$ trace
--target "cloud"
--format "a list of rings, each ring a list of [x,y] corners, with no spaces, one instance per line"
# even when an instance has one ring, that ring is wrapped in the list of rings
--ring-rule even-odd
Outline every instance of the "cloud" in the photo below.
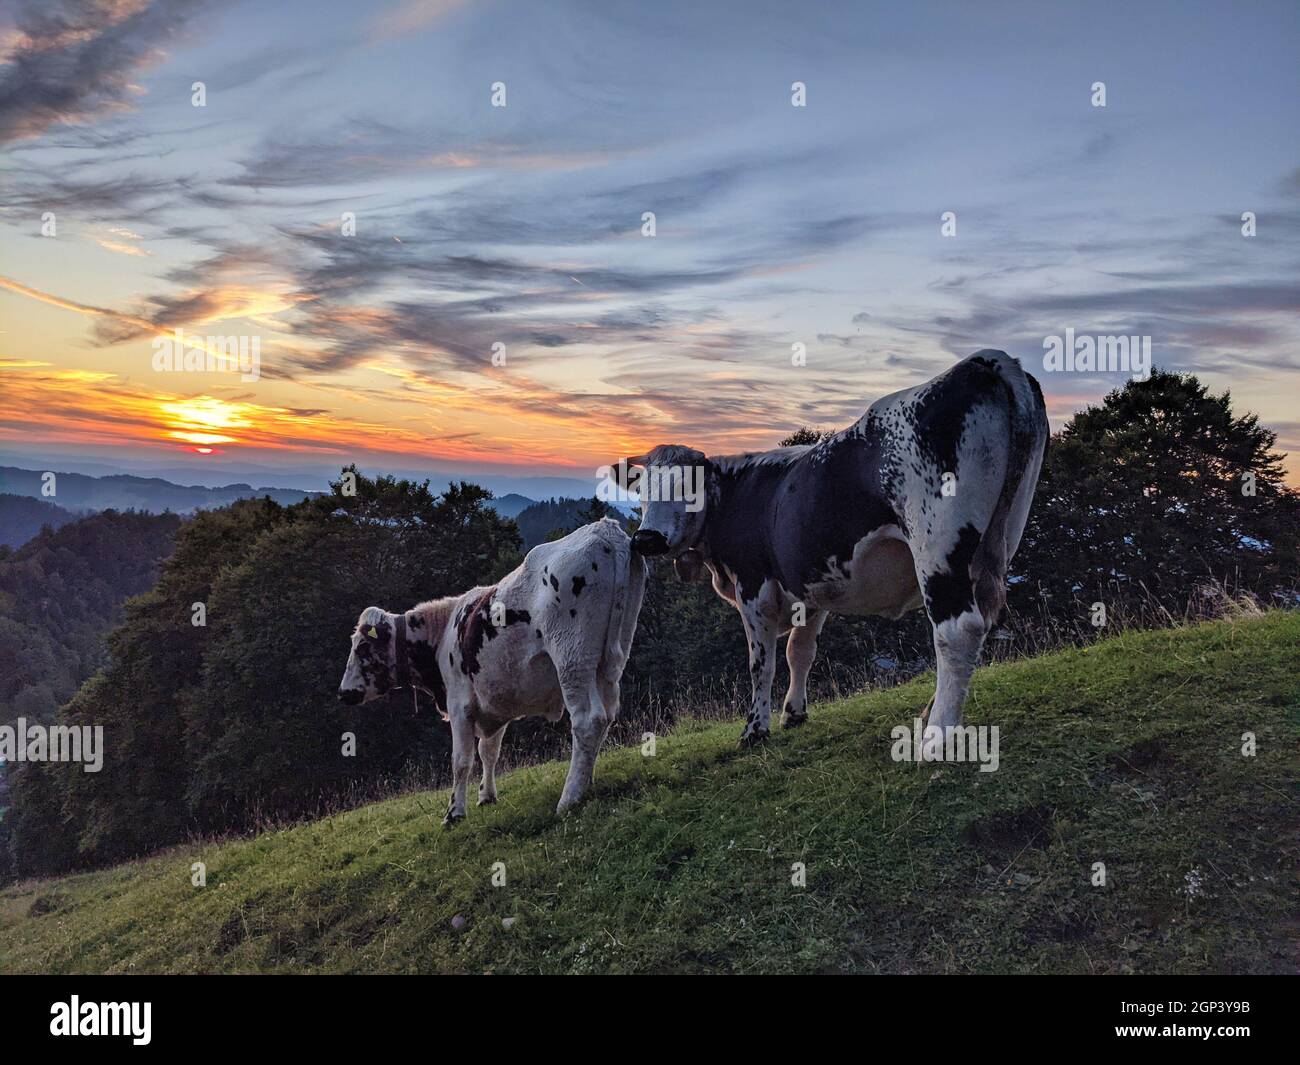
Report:
[[[82,314],[115,322],[123,329],[133,328],[141,332],[153,329],[152,324],[146,319],[120,313],[109,309],[81,303],[53,295],[22,284],[8,277],[0,276],[0,287],[50,305]]]
[[[199,0],[31,0],[19,8],[16,37],[0,71],[0,143],[36,137],[57,124],[84,122],[111,112],[128,109],[135,90],[131,77],[161,57],[161,46],[181,34],[190,15],[202,5]]]
[[[1019,304],[1022,309],[1048,311],[1058,314],[1107,314],[1115,312],[1148,315],[1180,315],[1195,318],[1221,314],[1238,314],[1276,311],[1288,314],[1300,310],[1300,286],[1266,279],[1245,282],[1152,286],[1108,290],[1086,293],[1042,295],[1023,299]]]
[[[154,92],[180,107],[133,108],[132,81],[178,38],[199,0],[57,3],[28,6],[0,77],[0,132],[21,154],[1,216],[28,245],[32,214],[54,209],[83,242],[43,246],[2,287],[82,315],[106,365],[136,367],[143,347],[108,350],[171,329],[241,317],[264,329],[262,374],[294,423],[276,437],[316,447],[308,413],[343,433],[389,423],[414,434],[395,445],[425,454],[574,461],[673,439],[715,452],[769,446],[800,424],[847,425],[878,395],[917,383],[981,346],[1041,357],[1042,336],[1064,329],[1152,333],[1158,361],[1281,384],[1295,380],[1291,235],[1299,224],[1294,197],[1275,204],[1257,190],[1260,237],[1241,239],[1231,197],[1158,139],[1164,124],[1123,108],[1062,118],[1048,81],[1026,109],[980,109],[981,93],[1030,83],[1033,64],[985,64],[974,81],[926,48],[924,21],[890,14],[885,34],[868,19],[843,18],[833,41],[793,14],[738,17],[733,5],[680,4],[649,14],[632,6],[391,2],[372,10],[327,4],[307,23],[244,4],[193,57],[150,76]],[[1261,153],[1252,165],[1274,195],[1300,192],[1293,156]],[[1097,395],[1101,381],[1050,381],[1054,415]],[[204,73],[216,107],[191,113],[183,92]],[[938,240],[937,211],[951,207],[963,217],[960,240]],[[862,108],[882,78],[900,88],[890,108]],[[510,108],[489,109],[487,86],[497,76],[510,82]],[[809,78],[812,107],[789,108],[791,78]],[[90,278],[106,261],[88,240],[116,253],[113,279]],[[1221,154],[1213,168],[1236,187],[1243,175]],[[790,366],[791,341],[808,342],[809,366]],[[641,212],[656,212],[659,236],[640,237]],[[356,236],[339,233],[340,212],[357,212]],[[332,409],[355,413],[357,424],[330,423]],[[495,342],[509,350],[505,367],[490,364]],[[124,223],[145,236],[125,238],[104,228]],[[1158,192],[1151,207],[1125,182]],[[1186,109],[1211,144],[1201,111]],[[876,38],[892,42],[868,64]],[[124,413],[102,408],[101,427]]]
[[[626,150],[553,141],[535,135],[526,140],[509,134],[488,135],[482,126],[457,136],[396,128],[370,116],[337,120],[332,127],[316,136],[290,129],[262,141],[241,161],[242,173],[222,179],[224,186],[262,190],[351,185],[379,180],[390,182],[397,176],[478,171],[567,171],[604,164],[627,155]],[[341,137],[337,131],[342,128],[348,131]]]
[[[22,440],[38,429],[46,442],[104,444],[169,444],[175,447],[212,446],[247,448],[265,452],[290,451],[338,456],[368,452],[411,457],[441,454],[427,433],[419,428],[381,423],[354,416],[338,415],[324,408],[302,408],[224,399],[208,394],[191,395],[165,390],[162,385],[175,385],[171,375],[156,375],[157,388],[142,387],[113,373],[62,369],[41,362],[5,363],[6,387],[0,395],[0,439]]]
[[[375,18],[371,26],[371,37],[377,40],[400,37],[428,29],[442,21],[466,5],[466,0],[403,0]]]
[[[137,216],[145,214],[162,203],[175,199],[176,180],[160,178],[147,178],[134,174],[118,177],[87,178],[65,177],[42,174],[35,179],[16,182],[5,199],[11,208],[26,208],[39,211],[74,212],[84,217],[114,219],[126,214]]]

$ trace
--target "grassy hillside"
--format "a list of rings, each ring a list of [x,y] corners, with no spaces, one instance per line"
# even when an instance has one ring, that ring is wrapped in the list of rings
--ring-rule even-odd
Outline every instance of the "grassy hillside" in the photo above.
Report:
[[[565,767],[552,763],[503,777],[500,806],[478,809],[452,831],[439,827],[446,794],[417,794],[251,840],[178,848],[149,860],[89,875],[18,885],[0,894],[0,970],[9,971],[866,971],[1270,972],[1298,969],[1296,898],[1300,845],[1300,614],[1116,637],[1096,647],[980,670],[968,708],[968,721],[1001,726],[1001,769],[984,775],[970,765],[922,766],[891,762],[889,730],[925,705],[930,681],[815,708],[810,725],[752,752],[735,749],[738,724],[687,727],[659,739],[655,757],[627,748],[602,755],[593,799],[564,821],[552,815]],[[207,887],[189,886],[192,861],[207,863]],[[807,864],[807,888],[790,885],[794,862]],[[1096,861],[1106,862],[1108,887],[1089,883]],[[1240,753],[1245,730],[1257,735],[1257,756]],[[506,886],[492,886],[493,863],[504,863]]]

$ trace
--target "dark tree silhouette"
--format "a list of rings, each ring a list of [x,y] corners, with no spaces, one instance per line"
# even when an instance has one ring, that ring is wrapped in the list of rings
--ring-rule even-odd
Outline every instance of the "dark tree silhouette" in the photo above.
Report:
[[[69,725],[103,725],[106,754],[102,771],[89,775],[68,764],[27,766],[13,780],[12,830],[19,874],[40,874],[115,861],[174,843],[191,831],[240,829],[259,816],[300,816],[343,792],[397,776],[422,758],[446,758],[448,735],[413,715],[409,693],[369,707],[341,707],[334,694],[347,657],[350,628],[365,605],[405,610],[422,599],[464,590],[500,576],[519,560],[515,527],[485,504],[491,494],[463,482],[436,496],[423,484],[389,478],[370,480],[353,471],[355,494],[335,483],[333,494],[283,508],[267,498],[201,513],[185,525],[154,589],[127,603],[125,621],[110,637],[110,663],[83,686],[59,717]],[[342,733],[357,736],[356,757],[341,757]],[[194,625],[194,603],[205,604],[205,625]]]
[[[1081,410],[1050,442],[1022,546],[1013,563],[1013,572],[1026,579],[1014,591],[1022,607],[1039,594],[1049,596],[1060,610],[1072,596],[1105,600],[1150,594],[1171,609],[1181,609],[1197,586],[1216,581],[1269,598],[1291,588],[1297,578],[1297,536],[1300,532],[1300,499],[1283,482],[1282,456],[1273,450],[1277,434],[1260,425],[1255,414],[1234,415],[1229,394],[1212,395],[1196,376],[1156,371],[1146,381],[1133,381],[1107,395],[1101,404]]]
[[[819,429],[805,426],[798,429],[779,442],[778,447],[805,445],[813,445],[833,434],[834,430],[828,429]]]

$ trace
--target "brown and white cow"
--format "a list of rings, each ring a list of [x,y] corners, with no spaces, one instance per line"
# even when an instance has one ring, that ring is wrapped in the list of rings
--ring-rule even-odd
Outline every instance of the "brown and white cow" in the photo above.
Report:
[[[747,745],[768,736],[777,638],[787,631],[790,684],[782,715],[785,728],[806,721],[806,679],[816,653],[816,640],[828,613],[880,615],[895,618],[924,604],[933,628],[938,677],[928,713],[929,731],[961,725],[964,696],[987,633],[1004,605],[1007,566],[1021,539],[1048,435],[1045,407],[1037,382],[1004,352],[984,349],[923,384],[879,399],[854,425],[812,445],[735,456],[709,457],[691,448],[666,444],[617,465],[612,476],[626,487],[650,482],[659,490],[642,503],[643,521],[632,542],[640,554],[672,556],[679,575],[688,580],[706,566],[717,593],[739,609],[748,639],[753,698],[740,744]]]
[[[573,736],[571,765],[556,812],[562,812],[579,800],[591,782],[596,755],[619,708],[621,678],[631,647],[644,592],[646,567],[618,522],[606,518],[531,550],[521,565],[497,584],[420,605],[399,615],[368,606],[357,623],[338,698],[350,705],[371,701],[392,690],[412,686],[431,696],[451,724],[453,787],[444,825],[465,817],[467,783],[473,767],[475,740],[483,769],[479,805],[496,801],[495,769],[506,725],[517,718],[540,715],[555,721],[568,709]]]

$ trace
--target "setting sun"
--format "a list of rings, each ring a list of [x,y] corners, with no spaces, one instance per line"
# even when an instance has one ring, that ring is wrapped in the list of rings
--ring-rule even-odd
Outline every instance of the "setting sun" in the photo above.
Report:
[[[212,430],[249,428],[253,424],[247,415],[251,408],[246,405],[232,403],[211,397],[201,396],[193,399],[159,404],[171,438],[199,445],[227,444],[239,442],[237,437]]]

